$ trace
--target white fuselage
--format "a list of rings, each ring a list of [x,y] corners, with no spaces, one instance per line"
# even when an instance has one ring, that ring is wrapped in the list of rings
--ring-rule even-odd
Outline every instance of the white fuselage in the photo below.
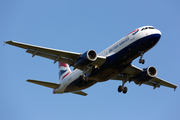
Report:
[[[98,56],[102,56],[107,57],[114,55],[128,46],[141,39],[142,38],[155,34],[160,34],[161,36],[161,32],[159,30],[155,29],[151,26],[143,26],[145,27],[141,27],[133,31],[115,43],[103,51],[99,54],[98,55]],[[66,88],[73,82],[79,78],[79,76],[83,74],[83,71],[79,70],[80,69],[76,69],[73,71],[60,82],[60,87],[54,90],[55,93],[64,93]]]

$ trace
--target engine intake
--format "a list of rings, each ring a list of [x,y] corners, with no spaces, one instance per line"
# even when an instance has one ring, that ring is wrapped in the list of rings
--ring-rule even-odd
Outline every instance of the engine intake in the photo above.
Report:
[[[75,64],[74,65],[75,68],[79,68],[85,66],[86,66],[93,62],[97,59],[97,54],[94,50],[91,50],[87,51],[84,53],[77,59]]]
[[[136,85],[137,84],[141,84],[147,82],[155,77],[156,77],[157,73],[157,71],[155,67],[149,66],[151,67],[149,67],[145,69],[137,75],[136,79],[135,80]]]

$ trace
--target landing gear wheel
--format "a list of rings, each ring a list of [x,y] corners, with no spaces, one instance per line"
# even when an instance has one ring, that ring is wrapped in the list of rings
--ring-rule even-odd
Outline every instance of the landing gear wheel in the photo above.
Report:
[[[124,87],[123,92],[125,94],[126,94],[128,89],[126,88],[128,87]]]
[[[142,58],[142,64],[146,63],[145,62],[144,58],[143,60]]]
[[[118,88],[118,92],[124,92],[122,93],[126,94],[128,89],[126,88],[128,87],[119,86]]]
[[[139,59],[139,63],[143,62],[141,61],[143,60]]]
[[[123,90],[123,86],[119,86],[118,88],[118,92],[124,91]]]
[[[140,63],[144,64],[145,62],[145,60],[143,59],[139,59],[139,63]]]

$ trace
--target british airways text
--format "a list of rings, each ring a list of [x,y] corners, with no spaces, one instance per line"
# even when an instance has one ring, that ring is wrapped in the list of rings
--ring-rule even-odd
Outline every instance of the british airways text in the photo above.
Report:
[[[118,43],[111,48],[109,49],[109,53],[113,51],[120,46],[121,46],[128,41],[129,41],[129,37],[127,37],[127,38],[119,43]]]

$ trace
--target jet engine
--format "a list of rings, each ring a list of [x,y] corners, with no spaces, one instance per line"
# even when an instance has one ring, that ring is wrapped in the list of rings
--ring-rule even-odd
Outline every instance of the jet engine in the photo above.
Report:
[[[149,66],[151,67],[149,67],[145,69],[137,75],[136,79],[135,80],[136,85],[137,84],[141,84],[147,82],[155,77],[156,77],[157,73],[157,71],[155,67]]]
[[[90,63],[94,62],[97,58],[97,53],[93,50],[89,50],[84,53],[77,59],[75,64],[74,65],[75,68],[80,68],[84,66],[88,66]]]

